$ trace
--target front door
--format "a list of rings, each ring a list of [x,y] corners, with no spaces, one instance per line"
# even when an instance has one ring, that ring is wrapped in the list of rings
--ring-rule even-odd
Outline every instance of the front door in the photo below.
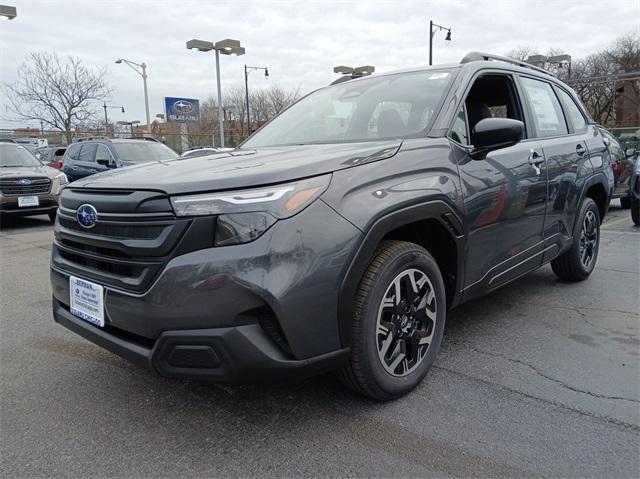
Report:
[[[524,121],[524,115],[519,96],[512,77],[506,74],[486,74],[476,79],[449,135],[458,153],[458,164],[464,198],[465,218],[465,228],[467,239],[464,298],[468,299],[494,289],[540,265],[542,261],[543,243],[542,233],[544,222],[547,187],[546,171],[542,147],[534,140],[525,140],[516,145],[490,152],[484,160],[475,160],[469,154],[470,145],[468,132],[483,118],[494,117],[512,118]]]

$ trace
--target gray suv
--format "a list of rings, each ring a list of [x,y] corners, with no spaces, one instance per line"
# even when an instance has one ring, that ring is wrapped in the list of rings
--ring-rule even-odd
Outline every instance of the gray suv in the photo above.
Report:
[[[547,72],[525,64],[486,54],[470,53],[460,63],[353,79],[312,92],[275,118],[233,151],[213,156],[147,163],[138,167],[110,171],[73,183],[62,193],[52,253],[51,278],[55,321],[113,352],[167,376],[222,381],[242,381],[309,375],[335,369],[348,387],[383,401],[406,394],[424,378],[438,353],[448,310],[511,282],[546,263],[565,281],[583,281],[593,271],[598,254],[600,224],[606,213],[613,188],[611,165],[603,160],[608,145],[572,90]]]

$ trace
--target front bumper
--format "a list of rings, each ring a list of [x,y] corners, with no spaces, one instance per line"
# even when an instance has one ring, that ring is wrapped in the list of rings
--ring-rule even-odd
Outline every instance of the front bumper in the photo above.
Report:
[[[130,360],[150,367],[165,376],[209,378],[219,381],[234,381],[281,375],[307,375],[338,367],[346,360],[347,351],[341,345],[337,318],[339,289],[353,250],[361,238],[361,232],[321,201],[317,201],[300,214],[277,223],[255,241],[242,245],[202,249],[173,257],[149,287],[140,293],[122,290],[105,284],[105,328],[100,328],[73,316],[69,311],[69,273],[83,278],[81,272],[65,270],[64,258],[59,257],[59,244],[53,244],[51,277],[53,296],[53,313],[55,321],[101,346]],[[196,362],[195,366],[179,366],[189,358]],[[90,276],[84,276],[91,281],[97,281]]]
[[[9,214],[19,216],[29,216],[34,215],[47,214],[51,212],[55,212],[58,206],[58,199],[59,195],[51,194],[47,194],[29,195],[38,197],[39,205],[34,207],[18,207],[18,196],[0,196],[0,212],[3,214]]]
[[[133,336],[109,328],[105,329],[99,328],[72,315],[66,306],[53,298],[53,313],[55,321],[88,340],[136,364],[150,369],[165,377],[212,380],[222,382],[237,382],[267,380],[282,378],[300,378],[322,373],[345,365],[348,354],[348,348],[301,360],[290,359],[265,335],[260,326],[254,324],[227,328],[165,331],[152,343],[136,341]]]

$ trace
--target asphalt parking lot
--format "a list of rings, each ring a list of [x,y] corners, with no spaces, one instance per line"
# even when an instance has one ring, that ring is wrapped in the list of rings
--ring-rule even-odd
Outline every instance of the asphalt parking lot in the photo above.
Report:
[[[351,394],[329,375],[298,382],[233,386],[164,379],[130,364],[55,324],[51,318],[48,270],[52,229],[46,216],[6,221],[0,230],[1,301],[0,305],[1,477],[161,477],[252,476],[513,477],[536,476],[571,477],[637,477],[640,470],[640,303],[640,228],[633,227],[628,210],[620,210],[616,200],[603,228],[598,267],[588,281],[577,284],[560,283],[548,265],[487,297],[461,306],[450,314],[441,352],[427,380],[407,397],[382,405]]]

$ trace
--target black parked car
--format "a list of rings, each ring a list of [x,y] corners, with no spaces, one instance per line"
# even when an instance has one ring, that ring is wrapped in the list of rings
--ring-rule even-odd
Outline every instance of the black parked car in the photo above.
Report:
[[[602,127],[600,130],[608,146],[609,157],[613,172],[614,178],[614,188],[612,198],[619,198],[622,208],[629,209],[631,204],[630,183],[633,173],[635,157],[635,149],[629,149],[625,151],[617,138]]]
[[[224,155],[160,162],[104,174],[71,184],[62,194],[52,253],[53,314],[56,321],[101,346],[167,376],[232,381],[312,374],[335,369],[346,384],[365,395],[385,400],[407,393],[426,376],[440,346],[448,309],[497,289],[548,262],[563,281],[582,281],[592,273],[598,256],[600,224],[606,214],[614,184],[602,131],[591,120],[572,89],[545,71],[509,59],[471,52],[461,63],[353,79],[315,91],[283,112],[236,149]]]
[[[640,157],[636,157],[633,173],[630,182],[630,187],[629,191],[630,197],[630,206],[632,219],[635,224],[640,226]],[[634,157],[637,155],[635,149],[628,149],[628,157]]]
[[[176,159],[180,156],[165,145],[154,140],[144,139],[116,139],[93,138],[79,141],[70,145],[65,152],[61,169],[68,177],[72,181],[100,172],[115,168],[119,168],[152,161]]]

